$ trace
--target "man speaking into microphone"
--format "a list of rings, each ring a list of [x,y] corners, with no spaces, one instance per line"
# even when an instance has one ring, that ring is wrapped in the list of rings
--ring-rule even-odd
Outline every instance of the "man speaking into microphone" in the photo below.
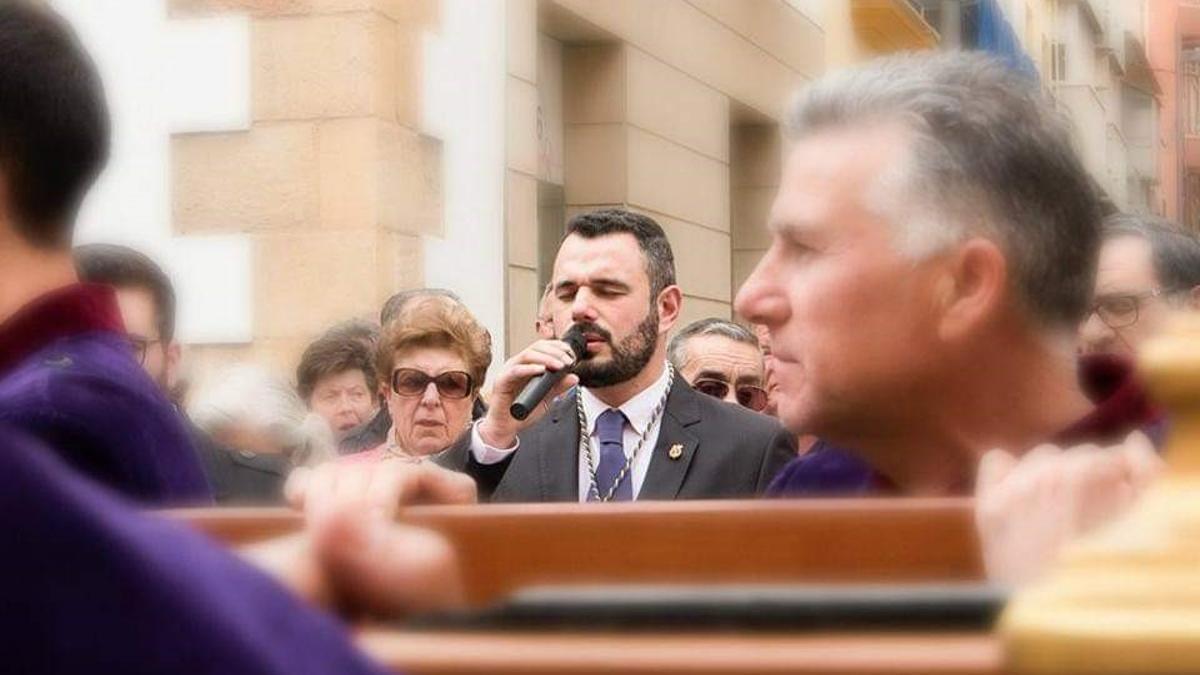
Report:
[[[667,336],[679,316],[683,295],[676,284],[673,254],[661,226],[647,216],[620,209],[605,209],[576,216],[569,222],[555,262],[552,283],[554,332],[567,338],[581,337],[582,359],[562,340],[539,340],[506,362],[494,385],[488,414],[436,460],[443,466],[468,473],[477,481],[481,495],[506,502],[663,500],[748,497],[763,491],[777,471],[795,455],[794,439],[775,420],[694,392],[669,366],[666,356]],[[533,379],[568,370],[522,421],[513,417],[513,404]],[[520,403],[530,404],[529,394]]]

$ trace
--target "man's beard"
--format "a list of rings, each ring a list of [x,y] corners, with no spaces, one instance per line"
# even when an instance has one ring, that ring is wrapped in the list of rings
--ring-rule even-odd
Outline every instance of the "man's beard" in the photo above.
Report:
[[[657,312],[653,308],[633,332],[618,344],[614,343],[610,332],[593,323],[587,322],[577,324],[583,333],[597,335],[603,338],[611,347],[612,355],[608,361],[602,363],[591,359],[583,359],[573,371],[578,376],[581,385],[590,388],[602,388],[623,383],[633,378],[643,371],[652,358],[657,346],[658,330],[659,325]]]

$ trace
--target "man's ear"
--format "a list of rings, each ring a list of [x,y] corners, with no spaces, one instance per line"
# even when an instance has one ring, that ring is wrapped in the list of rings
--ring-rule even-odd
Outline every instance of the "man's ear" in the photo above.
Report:
[[[656,304],[659,315],[659,334],[666,334],[671,330],[678,320],[682,305],[682,292],[678,285],[670,285],[659,293]]]
[[[938,312],[940,316],[940,331],[942,339],[951,339],[967,334],[996,315],[1007,293],[1007,262],[1003,252],[994,242],[980,238],[972,238],[962,245],[953,253],[942,267],[934,289]]]

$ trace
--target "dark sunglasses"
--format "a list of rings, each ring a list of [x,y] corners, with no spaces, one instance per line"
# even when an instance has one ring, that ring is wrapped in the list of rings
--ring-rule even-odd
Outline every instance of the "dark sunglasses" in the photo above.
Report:
[[[740,385],[735,388],[737,401],[740,405],[756,412],[760,412],[766,408],[768,400],[766,389],[753,385]],[[724,400],[730,389],[730,384],[721,380],[707,379],[701,379],[695,381],[692,385],[695,390],[703,394]]]
[[[406,397],[418,397],[423,395],[430,382],[434,383],[440,396],[449,399],[463,399],[469,397],[474,390],[473,380],[469,374],[461,371],[448,371],[435,376],[431,376],[420,370],[409,368],[401,368],[395,370],[392,375],[391,382],[392,390],[398,395]]]

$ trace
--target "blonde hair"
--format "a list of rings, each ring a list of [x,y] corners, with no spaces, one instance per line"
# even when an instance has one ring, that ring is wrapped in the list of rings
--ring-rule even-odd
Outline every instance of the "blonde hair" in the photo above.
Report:
[[[482,384],[492,360],[491,338],[488,332],[463,305],[449,298],[434,296],[413,299],[385,326],[377,354],[377,372],[382,384],[389,386],[397,354],[408,349],[424,347],[447,348],[463,358],[477,393]]]

